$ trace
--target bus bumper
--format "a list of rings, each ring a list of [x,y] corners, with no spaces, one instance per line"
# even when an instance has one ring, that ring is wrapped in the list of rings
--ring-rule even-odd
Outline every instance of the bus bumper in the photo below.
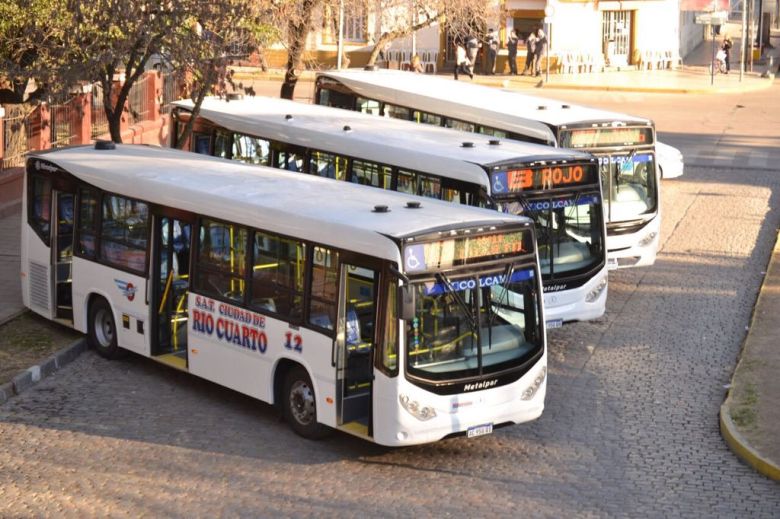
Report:
[[[582,286],[577,288],[560,292],[544,292],[544,311],[545,319],[548,328],[555,328],[560,323],[572,321],[583,321],[595,319],[603,316],[606,307],[607,291],[607,271],[603,270]]]
[[[632,267],[650,266],[655,263],[657,252],[660,242],[660,214],[637,232],[624,235],[610,235],[608,230],[607,242],[608,254],[608,266],[609,270]]]
[[[387,411],[374,412],[375,421],[374,440],[380,444],[390,446],[402,446],[429,443],[453,436],[469,436],[469,430],[485,433],[486,430],[510,424],[517,424],[537,419],[543,412],[546,389],[546,356],[519,380],[509,385],[478,391],[453,395],[436,395],[412,385],[406,381],[399,380],[397,398],[392,401],[379,401],[379,406]],[[418,404],[420,408],[427,407],[435,409],[436,415],[426,420],[420,420],[399,403],[399,399],[404,397]],[[531,399],[522,400],[523,392],[535,385],[536,389]]]

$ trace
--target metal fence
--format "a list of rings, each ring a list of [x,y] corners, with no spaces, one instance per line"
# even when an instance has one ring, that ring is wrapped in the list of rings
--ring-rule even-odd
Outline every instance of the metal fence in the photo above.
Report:
[[[144,77],[140,80],[134,83],[130,89],[128,100],[130,119],[130,123],[134,124],[151,118],[152,108],[150,101],[155,98],[149,95],[149,89],[153,88],[153,84]]]
[[[91,98],[91,137],[94,141],[100,136],[108,133],[109,127],[105,112],[104,103],[103,99],[104,95],[103,89],[99,82],[92,85],[93,86]]]
[[[40,116],[39,108],[35,108],[33,112],[27,114],[23,113],[24,108],[20,106],[12,108],[7,104],[6,116],[3,120],[3,142],[4,156],[2,161],[0,161],[0,170],[9,168],[20,167],[24,165],[24,156],[30,148],[30,140],[36,129],[40,132]]]
[[[163,87],[161,103],[161,113],[168,114],[171,112],[171,103],[179,98],[178,91],[178,81],[174,73],[166,73],[162,75],[163,81]]]
[[[81,120],[81,113],[78,109],[76,98],[72,98],[62,103],[50,105],[51,115],[50,123],[51,135],[51,144],[52,148],[64,147],[75,143],[77,136],[77,128]]]

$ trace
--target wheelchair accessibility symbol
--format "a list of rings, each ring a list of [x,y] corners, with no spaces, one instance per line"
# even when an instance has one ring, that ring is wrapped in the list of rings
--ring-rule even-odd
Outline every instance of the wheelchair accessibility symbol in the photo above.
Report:
[[[421,252],[422,247],[418,245],[406,249],[406,254],[405,263],[407,271],[416,271],[422,269],[422,264],[416,255]]]
[[[505,182],[506,180],[506,172],[500,172],[493,175],[492,188],[493,193],[502,193],[506,192]]]

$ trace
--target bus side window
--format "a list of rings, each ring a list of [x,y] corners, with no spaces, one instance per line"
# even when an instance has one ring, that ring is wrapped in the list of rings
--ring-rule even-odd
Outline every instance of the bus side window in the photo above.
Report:
[[[380,115],[380,105],[378,101],[364,98],[358,96],[356,99],[357,111],[373,115]]]
[[[476,132],[476,128],[475,124],[449,118],[444,119],[444,127],[450,128],[461,131],[469,132],[473,133]]]
[[[137,272],[142,273],[145,268],[149,229],[148,220],[148,207],[145,203],[127,198],[116,196],[103,196],[102,221],[100,241],[100,259],[111,265]]]
[[[317,327],[331,331],[335,329],[336,315],[338,302],[339,256],[338,252],[327,248],[316,246],[313,250],[311,270],[311,281],[308,323]]]
[[[240,134],[234,134],[233,139],[233,148],[232,159],[249,164],[262,165],[269,165],[270,161],[270,142],[265,140]]]
[[[245,228],[232,224],[203,219],[200,225],[197,262],[194,278],[194,290],[202,294],[214,297],[231,299],[240,303],[244,302],[248,231]]]
[[[507,138],[507,133],[501,130],[489,127],[481,126],[479,129],[479,133],[486,135],[493,136],[499,138]]]
[[[417,194],[417,177],[416,173],[398,169],[398,178],[397,191],[410,194]]]
[[[255,230],[253,243],[254,261],[252,272],[252,282],[250,304],[255,309],[270,311],[299,322],[303,312],[303,298],[306,260],[306,248],[304,243]]]
[[[98,229],[99,218],[98,209],[99,198],[96,192],[86,189],[81,189],[79,193],[78,232],[78,254],[87,258],[94,258],[96,254],[95,246]]]
[[[50,179],[35,175],[29,176],[28,201],[28,223],[33,228],[36,233],[44,242],[48,246],[50,239],[51,209],[51,192],[52,188]]]
[[[319,151],[312,151],[311,154],[309,171],[313,174],[323,177],[341,180],[346,180],[347,162],[346,158]]]
[[[440,126],[442,125],[442,120],[441,116],[425,112],[415,111],[413,119],[415,122]]]
[[[214,146],[214,156],[222,158],[230,158],[230,135],[223,131],[217,131]]]
[[[352,167],[351,182],[363,185],[367,185],[384,189],[392,189],[392,168],[388,166],[383,166],[375,163],[355,159],[352,162]]]
[[[384,108],[384,115],[387,117],[405,120],[411,120],[411,111],[407,108],[385,103]]]
[[[441,179],[434,177],[420,174],[418,175],[419,189],[420,189],[419,194],[426,197],[438,199],[441,197]]]

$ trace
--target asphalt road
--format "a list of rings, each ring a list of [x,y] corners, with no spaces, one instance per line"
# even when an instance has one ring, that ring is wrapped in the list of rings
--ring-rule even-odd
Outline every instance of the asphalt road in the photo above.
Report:
[[[718,411],[738,355],[780,219],[777,197],[780,173],[768,167],[733,168],[726,163],[727,153],[718,151],[719,163],[688,167],[683,178],[663,182],[662,246],[655,267],[611,273],[607,315],[599,321],[567,326],[550,334],[547,408],[540,420],[470,440],[462,438],[405,449],[386,449],[339,434],[318,443],[299,439],[280,421],[269,406],[138,357],[110,363],[89,352],[57,374],[0,407],[0,516],[122,515],[135,516],[346,516],[661,517],[779,517],[780,487],[738,461],[718,433]],[[669,144],[714,149],[718,139],[744,138],[744,145],[767,146],[770,166],[778,163],[770,144],[780,133],[768,118],[768,130],[734,117],[696,112],[710,102],[671,96],[647,101],[642,106],[666,132],[661,115],[667,112]],[[760,110],[749,95],[736,102]],[[699,123],[708,133],[696,139]],[[691,112],[687,126],[679,113]]]

